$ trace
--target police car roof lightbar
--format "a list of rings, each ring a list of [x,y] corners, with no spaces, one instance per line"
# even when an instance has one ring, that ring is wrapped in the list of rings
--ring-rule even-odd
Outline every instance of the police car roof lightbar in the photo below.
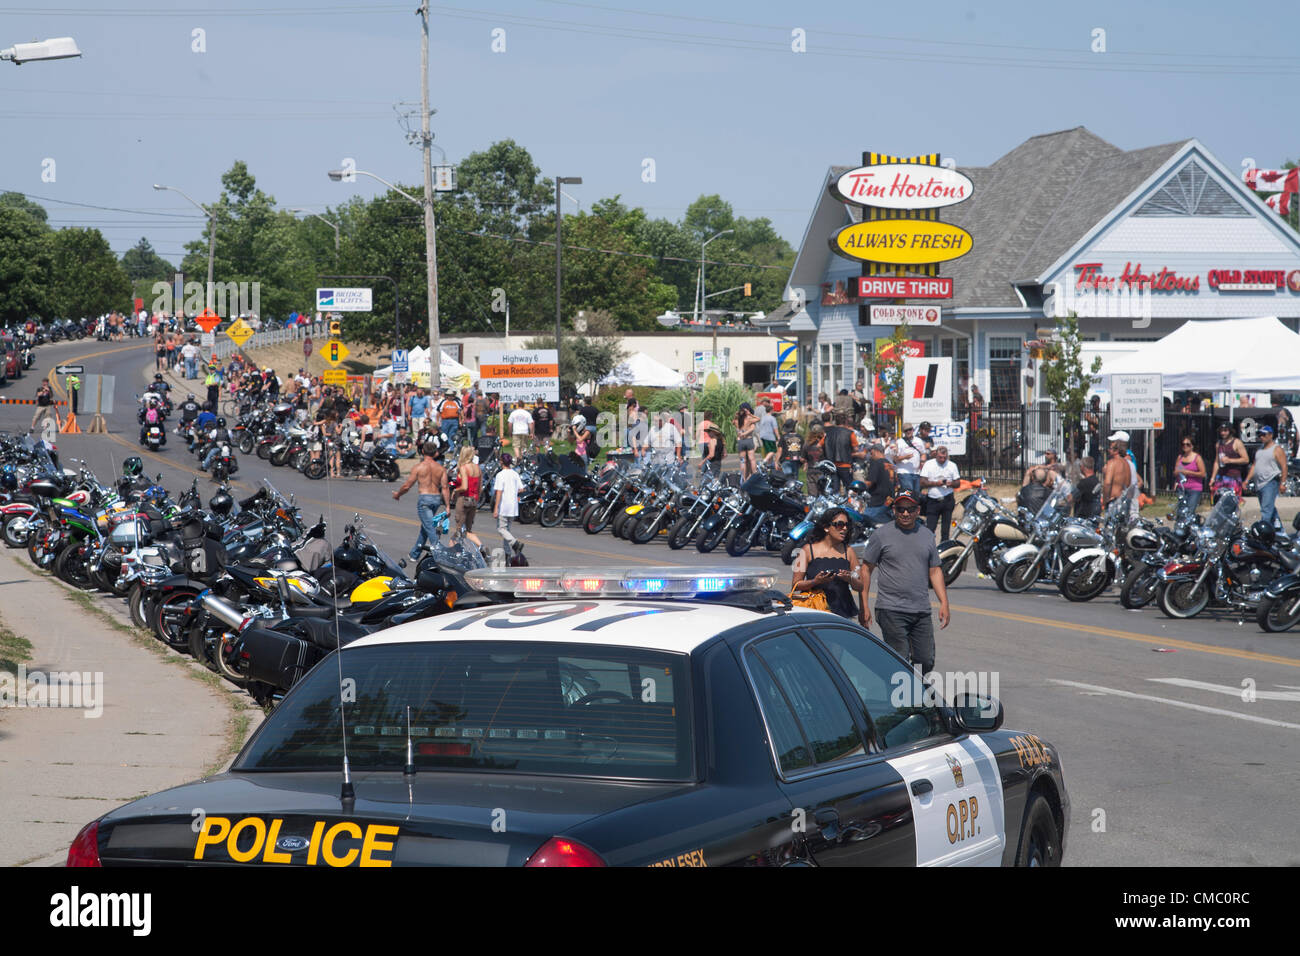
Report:
[[[526,568],[479,569],[466,572],[466,581],[477,590],[494,593],[509,593],[522,598],[587,597],[631,597],[692,598],[697,596],[766,591],[775,585],[777,575],[770,571],[717,568],[686,569],[679,567],[620,568],[581,570],[530,567]]]

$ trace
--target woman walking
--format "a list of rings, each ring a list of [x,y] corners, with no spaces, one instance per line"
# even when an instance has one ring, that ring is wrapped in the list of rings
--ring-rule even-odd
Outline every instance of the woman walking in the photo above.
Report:
[[[758,418],[749,403],[745,402],[740,405],[735,418],[736,434],[736,451],[740,458],[742,482],[756,472],[757,464],[755,453],[755,434]]]
[[[475,448],[471,445],[467,445],[461,449],[457,466],[456,477],[451,483],[452,506],[450,524],[450,536],[454,542],[463,530],[464,536],[481,549],[482,541],[471,531],[477,508],[477,504],[480,493],[482,472],[475,460]]]
[[[1204,489],[1207,474],[1204,460],[1195,450],[1191,436],[1187,436],[1182,439],[1181,452],[1175,467],[1175,480],[1181,482],[1181,490],[1188,504],[1191,514],[1195,513]]]
[[[799,606],[824,608],[842,617],[856,619],[865,626],[865,618],[860,607],[865,607],[865,597],[862,593],[861,565],[857,556],[848,546],[850,519],[843,508],[831,508],[819,518],[812,533],[810,543],[799,550],[793,563],[791,598]],[[856,590],[859,600],[855,602],[853,594]]]

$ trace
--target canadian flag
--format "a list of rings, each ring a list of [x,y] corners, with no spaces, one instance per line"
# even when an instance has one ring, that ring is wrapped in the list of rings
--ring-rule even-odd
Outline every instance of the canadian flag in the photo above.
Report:
[[[1263,192],[1274,192],[1295,193],[1300,192],[1300,169],[1277,169],[1269,170],[1252,168],[1245,171],[1244,177],[1246,185],[1253,190]]]
[[[1266,205],[1279,215],[1284,217],[1288,215],[1290,211],[1290,206],[1291,192],[1284,192],[1268,196],[1264,201]]]

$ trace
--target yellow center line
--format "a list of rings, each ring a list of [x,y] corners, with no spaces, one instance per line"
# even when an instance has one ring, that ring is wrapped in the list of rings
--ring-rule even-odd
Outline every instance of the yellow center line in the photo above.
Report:
[[[1108,637],[1135,642],[1264,663],[1278,664],[1290,667],[1300,667],[1300,659],[1245,650],[1220,647],[1194,642],[1128,631],[1060,621],[1019,614],[969,606],[950,605],[951,610],[1063,630]]]
[[[81,363],[89,359],[132,349],[141,348],[141,344],[135,344],[97,351],[61,362],[56,363],[56,366],[60,364],[72,364]],[[59,395],[67,395],[53,369],[49,369],[53,392]]]

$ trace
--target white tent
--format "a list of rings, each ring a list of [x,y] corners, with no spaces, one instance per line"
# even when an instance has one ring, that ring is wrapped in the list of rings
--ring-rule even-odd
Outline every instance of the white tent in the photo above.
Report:
[[[443,352],[440,371],[442,387],[467,388],[480,377],[471,369],[462,365]],[[408,351],[409,380],[418,385],[429,387],[431,366],[428,348],[417,347]],[[388,365],[377,369],[373,374],[373,379],[377,382],[387,381],[392,374],[392,366]]]
[[[1105,362],[1100,374],[1130,373],[1161,373],[1165,390],[1236,391],[1300,391],[1300,336],[1290,330],[1277,317],[1253,317],[1240,319],[1189,321],[1160,340],[1139,347],[1137,351]]]
[[[621,363],[608,375],[600,380],[600,385],[631,385],[670,388],[679,388],[685,386],[685,380],[682,374],[671,369],[642,352],[636,352]]]

